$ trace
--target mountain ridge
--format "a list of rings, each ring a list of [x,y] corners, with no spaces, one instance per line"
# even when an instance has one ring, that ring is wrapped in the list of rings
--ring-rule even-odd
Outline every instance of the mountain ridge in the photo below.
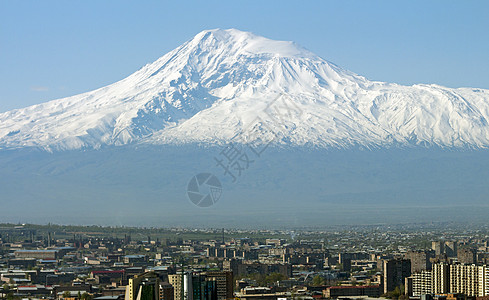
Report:
[[[421,84],[410,86],[371,81],[350,71],[344,70],[292,42],[275,41],[235,29],[203,31],[190,40],[120,81],[93,91],[0,114],[0,148],[12,149],[27,147],[35,147],[50,151],[142,144],[156,145],[202,143],[223,144],[238,136],[246,137],[248,142],[263,142],[263,138],[272,134],[274,143],[283,145],[346,148],[356,145],[367,147],[418,146],[433,146],[463,148],[487,148],[489,144],[489,90],[465,88],[451,89],[436,85]],[[296,108],[285,112],[277,110],[272,117],[268,110],[277,99],[287,106]],[[254,141],[249,132],[256,132]]]

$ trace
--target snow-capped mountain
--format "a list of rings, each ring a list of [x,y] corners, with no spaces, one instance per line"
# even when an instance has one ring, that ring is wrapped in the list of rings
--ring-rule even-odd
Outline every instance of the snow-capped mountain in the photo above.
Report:
[[[453,89],[435,85],[402,86],[397,84],[370,81],[363,77],[342,69],[292,42],[276,41],[234,29],[224,30],[218,29],[201,32],[189,41],[126,78],[111,85],[86,93],[0,114],[0,148],[39,147],[50,151],[86,148],[99,148],[106,145],[151,144],[224,143],[238,136],[246,136],[248,141],[259,140],[271,132],[278,137],[274,142],[319,147],[348,147],[355,145],[370,147],[386,147],[398,145],[438,145],[444,147],[475,147],[486,148],[489,144],[489,90],[466,88]]]

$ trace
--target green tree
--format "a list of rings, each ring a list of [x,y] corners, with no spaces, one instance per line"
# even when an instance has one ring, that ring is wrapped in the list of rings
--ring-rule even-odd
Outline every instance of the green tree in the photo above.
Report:
[[[280,273],[273,273],[269,275],[266,278],[267,283],[271,283],[279,281],[286,279],[286,278],[287,277]]]
[[[312,280],[312,285],[315,286],[321,286],[325,284],[325,282],[324,278],[319,275],[316,275]]]
[[[6,297],[7,300],[13,300],[20,299],[20,297],[16,296],[14,296],[13,292],[9,292]]]
[[[405,297],[404,293],[403,292],[403,288],[402,284],[399,288],[399,286],[394,289],[394,290],[382,295],[382,297],[384,297],[390,299],[404,299]]]
[[[392,293],[392,297],[395,299],[398,299],[401,294],[400,288],[397,286]]]

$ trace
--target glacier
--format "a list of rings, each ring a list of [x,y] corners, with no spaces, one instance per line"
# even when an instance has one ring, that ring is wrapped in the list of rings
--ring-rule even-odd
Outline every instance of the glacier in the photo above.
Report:
[[[242,134],[252,125],[257,115],[261,115],[260,122],[280,138],[275,140],[277,145],[306,146],[325,148],[347,148],[359,146],[367,148],[429,146],[456,148],[487,148],[489,144],[489,90],[474,88],[449,88],[431,84],[420,84],[408,86],[369,80],[323,59],[293,42],[277,41],[234,29],[216,29],[203,31],[184,44],[118,82],[90,92],[6,112],[0,114],[0,149],[13,149],[33,147],[49,151],[85,149],[99,149],[104,147],[140,144],[158,145],[173,144],[223,144]],[[281,123],[271,119],[263,112],[271,101],[282,95],[297,108],[296,113],[287,114]]]

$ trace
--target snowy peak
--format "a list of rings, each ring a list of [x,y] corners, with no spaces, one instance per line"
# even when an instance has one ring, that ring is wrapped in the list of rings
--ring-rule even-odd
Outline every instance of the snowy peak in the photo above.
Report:
[[[38,147],[51,151],[143,143],[155,144],[182,143],[224,143],[252,128],[259,131],[255,138],[272,133],[278,137],[274,142],[289,145],[324,147],[350,147],[354,145],[373,147],[436,145],[447,147],[487,147],[489,143],[489,94],[487,90],[473,89],[451,89],[433,85],[416,85],[410,87],[371,81],[328,62],[292,42],[276,41],[234,29],[202,31],[192,39],[126,78],[111,85],[86,93],[0,114],[0,148]],[[279,115],[281,123],[265,112],[279,99],[295,109],[293,114]],[[253,124],[258,116],[261,124]]]
[[[277,41],[258,36],[250,32],[245,32],[234,29],[215,29],[203,31],[194,37],[189,44],[200,49],[220,51],[226,55],[254,55],[258,56],[260,55],[272,57],[284,57],[307,58],[318,58],[317,56],[293,42],[285,41]]]

